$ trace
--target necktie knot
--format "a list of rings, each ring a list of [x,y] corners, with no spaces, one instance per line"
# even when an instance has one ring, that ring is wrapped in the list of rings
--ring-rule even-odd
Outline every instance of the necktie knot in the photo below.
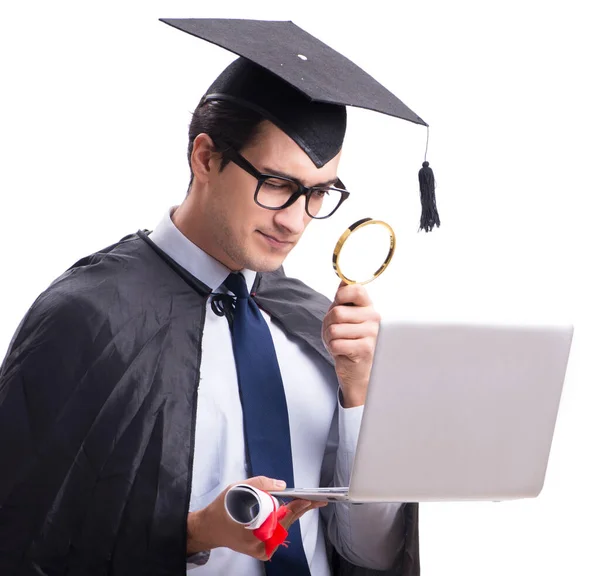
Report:
[[[238,298],[249,298],[249,294],[248,290],[244,276],[240,273],[231,273],[224,282],[224,286]]]

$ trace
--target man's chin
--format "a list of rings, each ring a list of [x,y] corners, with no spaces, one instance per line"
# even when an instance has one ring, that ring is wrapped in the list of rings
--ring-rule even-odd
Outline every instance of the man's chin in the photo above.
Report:
[[[262,258],[253,259],[253,261],[248,263],[246,267],[255,271],[264,273],[268,272],[272,272],[280,268],[285,260],[285,256],[281,255],[273,256],[275,255],[270,255]]]
[[[247,257],[246,268],[259,272],[272,272],[280,268],[294,246],[288,249],[282,250],[264,250],[264,246],[257,246],[253,254],[251,254],[247,251]]]
[[[281,260],[276,263],[274,262],[264,262],[258,263],[252,267],[252,270],[262,273],[266,273],[273,272],[280,268],[283,264],[283,260]]]

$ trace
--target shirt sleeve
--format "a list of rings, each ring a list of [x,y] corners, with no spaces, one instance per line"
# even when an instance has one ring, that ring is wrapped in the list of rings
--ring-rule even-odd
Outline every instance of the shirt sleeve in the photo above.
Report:
[[[330,503],[327,507],[322,508],[321,512],[326,522],[327,536],[338,552],[351,563],[368,568],[379,570],[390,569],[403,544],[402,525],[400,514],[403,504],[368,504]],[[343,408],[340,403],[338,394],[338,407],[332,423],[322,470],[322,486],[349,486],[350,479],[364,407]]]
[[[203,551],[193,554],[187,556],[186,561],[186,566],[187,570],[189,570],[201,566],[205,565],[208,561],[210,557],[210,550],[208,551]]]

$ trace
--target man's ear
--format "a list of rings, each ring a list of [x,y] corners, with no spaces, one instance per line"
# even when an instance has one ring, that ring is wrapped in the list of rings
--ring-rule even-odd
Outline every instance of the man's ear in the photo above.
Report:
[[[191,158],[191,168],[195,179],[200,182],[206,182],[210,176],[211,170],[215,170],[218,165],[215,161],[216,157],[215,146],[213,141],[209,135],[205,133],[200,133],[194,140]]]

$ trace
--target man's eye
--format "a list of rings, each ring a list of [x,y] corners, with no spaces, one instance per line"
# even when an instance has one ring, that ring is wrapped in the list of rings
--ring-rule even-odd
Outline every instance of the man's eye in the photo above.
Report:
[[[280,190],[289,188],[291,184],[285,181],[270,180],[266,180],[263,185],[268,187],[272,189],[276,189]]]

